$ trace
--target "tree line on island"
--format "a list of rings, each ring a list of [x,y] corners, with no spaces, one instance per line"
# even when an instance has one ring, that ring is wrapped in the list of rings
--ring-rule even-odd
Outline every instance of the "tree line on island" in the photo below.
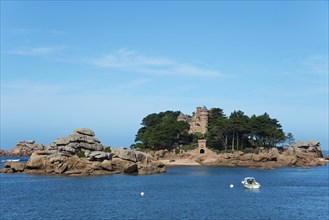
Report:
[[[270,117],[268,112],[258,116],[254,115],[250,117],[240,110],[232,112],[229,116],[226,116],[221,108],[213,108],[209,110],[208,126],[208,130],[205,134],[197,133],[189,133],[190,124],[185,121],[176,121],[180,111],[169,111],[150,114],[143,119],[141,124],[142,126],[138,131],[136,135],[135,142],[131,147],[143,150],[160,150],[167,149],[169,150],[182,148],[189,149],[196,148],[198,139],[206,139],[208,148],[221,151],[226,150],[236,150],[277,147],[285,143],[290,144],[294,142],[294,136],[290,133],[284,133],[281,125],[277,119]]]

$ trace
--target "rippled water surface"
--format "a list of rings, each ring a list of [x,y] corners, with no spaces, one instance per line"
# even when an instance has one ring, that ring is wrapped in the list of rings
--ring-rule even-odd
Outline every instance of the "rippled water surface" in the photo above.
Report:
[[[1,219],[327,219],[329,211],[328,167],[322,167],[305,169],[297,168],[285,168],[273,170],[255,170],[244,168],[197,167],[174,167],[168,169],[166,174],[143,176],[115,175],[108,176],[88,177],[42,176],[19,174],[0,174],[1,198]],[[247,190],[242,187],[241,180],[247,176],[253,176],[263,186],[257,191]],[[145,197],[140,196],[141,191],[145,192]],[[234,187],[230,188],[231,183]]]

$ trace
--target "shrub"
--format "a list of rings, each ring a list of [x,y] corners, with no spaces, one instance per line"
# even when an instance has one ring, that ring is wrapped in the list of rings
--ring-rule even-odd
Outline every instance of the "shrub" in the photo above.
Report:
[[[111,153],[111,147],[105,147],[103,151],[106,152]]]
[[[135,148],[135,150],[146,149],[144,145],[145,144],[143,144],[139,142],[137,143],[135,143],[130,145],[130,149],[134,150]]]
[[[193,150],[197,148],[198,146],[198,144],[194,143],[192,143],[188,145],[184,145],[180,148],[184,151],[187,152],[189,150]]]
[[[85,152],[83,151],[79,151],[78,153],[77,151],[77,156],[80,158],[84,158],[85,156]]]

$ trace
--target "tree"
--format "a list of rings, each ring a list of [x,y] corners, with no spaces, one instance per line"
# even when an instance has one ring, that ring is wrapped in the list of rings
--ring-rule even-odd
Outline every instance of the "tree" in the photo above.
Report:
[[[295,140],[295,139],[292,133],[287,133],[286,137],[285,138],[285,139],[289,146],[296,141]]]
[[[235,146],[238,150],[240,146],[242,149],[245,141],[245,138],[248,138],[247,133],[248,135],[249,129],[248,123],[249,121],[249,117],[239,110],[240,111],[236,111],[232,112],[229,118],[229,122],[231,133],[232,137],[231,135],[232,142],[231,143],[232,149],[233,151]]]
[[[182,142],[189,142],[190,138],[188,133],[189,127],[189,123],[182,121],[177,121],[177,117],[179,114],[179,112],[165,111],[167,112],[161,112],[158,114],[154,113],[147,116],[141,121],[143,126],[139,129],[136,135],[135,141],[138,145],[140,147],[142,143],[144,149],[158,150],[163,149],[170,149],[176,145],[178,145]]]
[[[212,108],[210,111],[208,125],[208,132],[206,133],[207,145],[212,148],[220,150],[227,149],[228,145],[228,123],[227,118],[222,109],[218,108]]]
[[[262,114],[264,115],[257,116],[253,115],[250,119],[251,137],[253,141],[255,141],[256,146],[261,147],[268,146],[270,147],[275,146],[279,143],[284,141],[285,140],[285,136],[282,127],[279,123],[277,119],[271,119],[269,115],[266,113]]]
[[[285,134],[282,129],[282,127],[278,120],[270,117],[268,113],[256,116],[256,115],[249,116],[245,115],[243,111],[233,111],[228,118],[221,108],[212,108],[209,113],[208,126],[208,132],[204,135],[197,133],[191,135],[188,133],[189,129],[189,124],[184,121],[176,121],[180,112],[169,111],[151,114],[145,117],[142,121],[142,127],[137,131],[134,147],[156,150],[163,149],[171,149],[181,145],[192,143],[196,143],[198,139],[205,137],[207,141],[207,146],[219,150],[226,150],[230,147],[233,151],[249,147],[272,147],[277,145],[286,141],[290,144],[295,141],[291,133]]]

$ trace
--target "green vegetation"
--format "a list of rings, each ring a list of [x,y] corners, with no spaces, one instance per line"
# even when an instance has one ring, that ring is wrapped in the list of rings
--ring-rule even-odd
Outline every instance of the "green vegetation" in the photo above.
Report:
[[[87,157],[85,155],[85,152],[83,151],[78,151],[77,154],[78,157],[81,158]]]
[[[295,138],[293,137],[292,133],[287,133],[286,137],[286,141],[288,145],[290,145],[295,142]]]
[[[252,115],[250,118],[241,111],[235,111],[228,117],[224,114],[222,109],[218,108],[210,109],[208,131],[206,134],[207,144],[214,149],[223,150],[231,149],[232,150],[241,150],[245,148],[270,147],[277,146],[277,145],[286,141],[286,137],[277,119],[273,119],[266,113],[260,116]]]
[[[157,150],[166,149],[172,149],[182,144],[190,142],[191,137],[188,133],[189,127],[189,123],[181,121],[177,122],[177,118],[180,112],[167,111],[165,112],[161,112],[158,114],[154,113],[149,115],[143,119],[142,124],[143,127],[138,130],[135,140],[137,142],[134,147],[136,148],[143,149]]]
[[[208,147],[213,149],[217,152],[227,151],[242,150],[248,152],[254,151],[260,148],[274,147],[286,142],[290,145],[294,140],[293,136],[290,132],[287,135],[283,132],[282,127],[277,119],[271,117],[266,113],[258,116],[254,115],[250,117],[246,115],[241,111],[234,111],[227,117],[221,108],[212,108],[209,113],[208,126],[208,132],[204,135],[200,133],[189,134],[189,124],[184,121],[177,121],[177,117],[180,112],[169,111],[151,114],[145,117],[142,121],[142,127],[137,131],[135,142],[130,148],[145,150],[177,149],[185,151],[197,148],[197,140],[206,138]]]
[[[192,143],[184,145],[183,145],[179,148],[185,152],[187,152],[189,150],[193,150],[197,148],[198,146],[198,144],[196,143]]]
[[[105,147],[103,151],[106,152],[111,153],[111,147]]]

